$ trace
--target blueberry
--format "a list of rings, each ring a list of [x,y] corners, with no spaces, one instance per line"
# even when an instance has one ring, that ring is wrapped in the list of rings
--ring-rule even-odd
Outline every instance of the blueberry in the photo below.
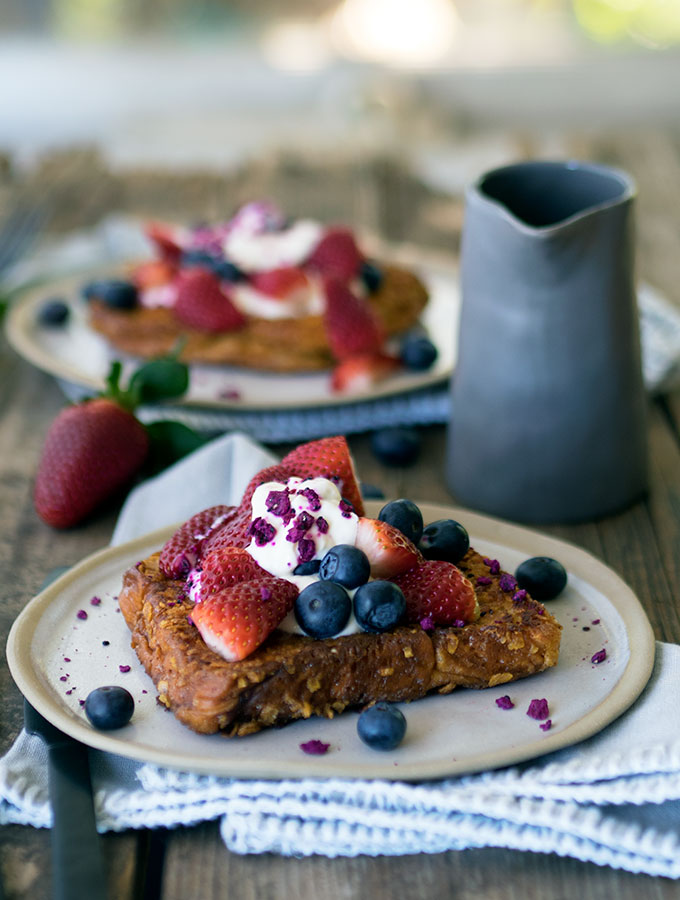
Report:
[[[373,432],[371,439],[371,445],[374,453],[381,462],[390,466],[408,466],[415,462],[420,452],[421,442],[420,436],[415,429],[407,427],[389,427]]]
[[[468,532],[460,523],[451,519],[441,519],[431,523],[424,528],[422,536],[418,545],[420,550],[426,559],[443,560],[453,563],[460,561],[466,553],[470,545]]]
[[[402,344],[400,352],[400,358],[405,367],[414,371],[424,371],[430,368],[436,360],[438,355],[438,350],[429,338],[421,335],[407,337]]]
[[[374,293],[378,291],[383,282],[383,272],[375,263],[365,260],[361,265],[359,275],[364,285],[369,293]]]
[[[246,276],[236,265],[231,262],[224,260],[216,260],[212,267],[214,272],[220,280],[226,281],[231,283],[235,283],[244,280]]]
[[[114,309],[133,309],[137,304],[138,294],[136,286],[130,282],[113,279],[92,282],[84,286],[82,290],[83,295],[87,300],[98,299]]]
[[[217,261],[215,256],[207,251],[202,249],[190,249],[182,252],[180,260],[180,264],[182,268],[201,267],[213,269]]]
[[[406,720],[402,712],[395,705],[385,702],[379,702],[365,710],[360,714],[357,724],[357,731],[360,738],[367,746],[379,750],[391,750],[397,747],[403,740],[407,728]]]
[[[396,585],[388,581],[376,580],[367,583],[358,588],[354,596],[354,611],[357,622],[365,632],[380,633],[392,630],[404,620],[406,612],[406,602],[402,590]]]
[[[63,326],[68,320],[70,313],[68,306],[62,299],[55,298],[44,301],[38,312],[38,323],[48,327]]]
[[[378,519],[396,527],[410,540],[416,545],[419,541],[423,532],[423,519],[421,511],[416,504],[407,499],[398,499],[388,503],[379,512]]]
[[[299,563],[293,571],[293,575],[310,575],[318,573],[320,566],[320,560],[316,559],[313,559],[308,561]]]
[[[349,589],[353,589],[367,582],[370,575],[370,563],[365,553],[357,547],[347,544],[338,544],[331,548],[322,559],[319,571],[319,577],[325,581],[330,581],[340,584]]]
[[[324,639],[336,635],[344,629],[349,619],[351,612],[351,599],[345,589],[337,583],[326,581],[320,581],[312,584],[302,590],[295,601],[294,612],[297,623],[306,634],[315,638]]]
[[[515,575],[519,586],[529,592],[534,599],[541,601],[554,599],[563,590],[567,583],[567,572],[560,562],[548,557],[533,557],[520,564],[516,570]]]
[[[85,713],[94,727],[103,730],[110,730],[119,728],[127,724],[131,718],[134,710],[134,701],[132,695],[123,687],[111,685],[97,688],[91,691],[88,695],[85,702]]]
[[[383,490],[377,486],[372,484],[361,482],[360,489],[361,494],[364,499],[385,499],[385,494]]]

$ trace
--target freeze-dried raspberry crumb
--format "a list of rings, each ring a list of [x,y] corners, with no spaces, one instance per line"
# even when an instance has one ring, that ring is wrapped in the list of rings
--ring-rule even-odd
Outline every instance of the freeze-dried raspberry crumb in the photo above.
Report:
[[[330,747],[330,743],[325,743],[317,739],[312,739],[299,745],[301,750],[305,753],[312,755],[322,755],[326,753]]]
[[[354,515],[354,508],[347,500],[343,499],[339,502],[338,507],[342,516],[346,518],[350,518],[353,513]]]
[[[425,616],[420,621],[420,625],[422,629],[426,631],[430,631],[434,630],[435,624],[434,619],[430,616]]]
[[[492,579],[487,576],[478,576],[475,583],[479,586],[484,586],[492,584]]]
[[[82,620],[86,620],[88,616],[87,617],[87,612],[84,610],[79,610],[76,615],[78,619]]]
[[[498,560],[494,559],[487,558],[483,558],[484,563],[487,565],[492,575],[493,574],[498,574],[500,571],[500,564]]]
[[[316,520],[316,525],[317,529],[320,534],[324,534],[328,533],[329,529],[329,524],[327,520],[323,517],[319,516]]]
[[[517,603],[524,602],[527,598],[528,595],[526,589],[520,589],[514,594],[512,598],[513,602]]]
[[[308,562],[314,558],[316,551],[316,547],[313,540],[302,538],[298,543],[298,562],[301,563]]]
[[[85,700],[81,699],[78,702],[81,707],[85,705]]]
[[[549,710],[547,701],[544,697],[543,699],[532,699],[527,710],[527,716],[537,720],[543,720],[548,718],[549,714]]]
[[[599,618],[598,619],[592,620],[591,624],[594,625],[599,625],[601,621]]]
[[[286,518],[286,523],[294,516],[294,512],[291,506],[289,492],[288,488],[280,491],[273,490],[266,496],[265,505],[267,510],[280,518]]]
[[[452,627],[462,628],[466,625],[465,621],[461,619],[455,619],[451,622]]]
[[[68,677],[67,675],[62,675],[64,676],[60,676],[60,681],[64,682],[67,681]]]
[[[517,587],[517,583],[515,578],[511,574],[503,573],[499,580],[499,585],[502,591],[506,592],[513,591]]]
[[[121,673],[125,673],[129,672],[131,667],[128,665],[119,665],[119,670]]]
[[[312,511],[318,511],[321,507],[321,501],[318,493],[311,488],[304,488],[297,493],[307,498],[309,509]]]
[[[71,662],[71,658],[65,657],[63,657],[64,662]]]
[[[260,596],[263,601],[270,600],[272,595],[271,591],[268,587],[262,586],[260,589]]]
[[[93,596],[90,601],[91,606],[97,606],[101,604],[101,600],[102,599],[97,596]]]
[[[314,519],[307,511],[302,511],[297,517],[289,531],[286,534],[286,540],[293,543],[300,542],[314,523]]]
[[[596,652],[591,658],[591,663],[595,664],[599,664],[603,662],[607,657],[606,651],[603,647],[602,649]]]
[[[505,695],[494,700],[496,704],[500,709],[507,710],[514,708],[514,704],[509,695]]]
[[[247,534],[253,537],[257,546],[264,546],[272,540],[276,533],[275,528],[262,517],[258,517],[251,522]]]
[[[552,723],[551,719],[546,719],[548,720],[539,725],[539,728],[544,731],[548,731],[552,727]]]

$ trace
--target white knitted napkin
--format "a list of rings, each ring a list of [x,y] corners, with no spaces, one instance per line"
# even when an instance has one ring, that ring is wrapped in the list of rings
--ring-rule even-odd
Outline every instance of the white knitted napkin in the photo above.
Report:
[[[648,686],[633,707],[601,733],[580,744],[523,765],[488,773],[417,784],[339,779],[313,780],[249,781],[197,775],[141,764],[97,751],[90,751],[99,830],[185,825],[219,817],[225,845],[238,853],[277,852],[286,855],[392,855],[489,846],[554,853],[637,872],[680,878],[680,707],[676,700],[680,677],[680,645],[657,644],[656,664]],[[117,543],[191,514],[197,509],[237,498],[251,474],[273,458],[244,436],[228,436],[215,440],[131,494],[121,513],[113,541]],[[39,739],[22,733],[0,764],[0,824],[12,822],[47,827],[50,823],[45,749]],[[186,505],[187,485],[191,485],[191,502]]]

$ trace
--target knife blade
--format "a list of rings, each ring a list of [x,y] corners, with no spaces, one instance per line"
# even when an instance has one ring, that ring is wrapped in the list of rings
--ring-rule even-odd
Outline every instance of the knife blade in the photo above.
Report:
[[[53,825],[51,833],[54,895],[55,900],[106,900],[106,889],[99,837],[97,833],[87,747],[59,730],[45,719],[28,701],[24,699],[24,715],[26,731],[40,737],[48,748],[49,770],[49,792],[53,815]]]

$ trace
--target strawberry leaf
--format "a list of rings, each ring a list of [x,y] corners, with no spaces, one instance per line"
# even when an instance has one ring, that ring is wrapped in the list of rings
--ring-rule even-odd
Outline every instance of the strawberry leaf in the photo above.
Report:
[[[189,375],[187,366],[174,358],[170,357],[151,361],[143,365],[133,373],[129,381],[128,391],[135,396],[139,403],[153,403],[180,396],[187,391],[189,383]]]
[[[146,466],[150,474],[157,473],[203,445],[207,439],[182,423],[169,420],[163,420],[145,425],[150,438],[150,448]]]

